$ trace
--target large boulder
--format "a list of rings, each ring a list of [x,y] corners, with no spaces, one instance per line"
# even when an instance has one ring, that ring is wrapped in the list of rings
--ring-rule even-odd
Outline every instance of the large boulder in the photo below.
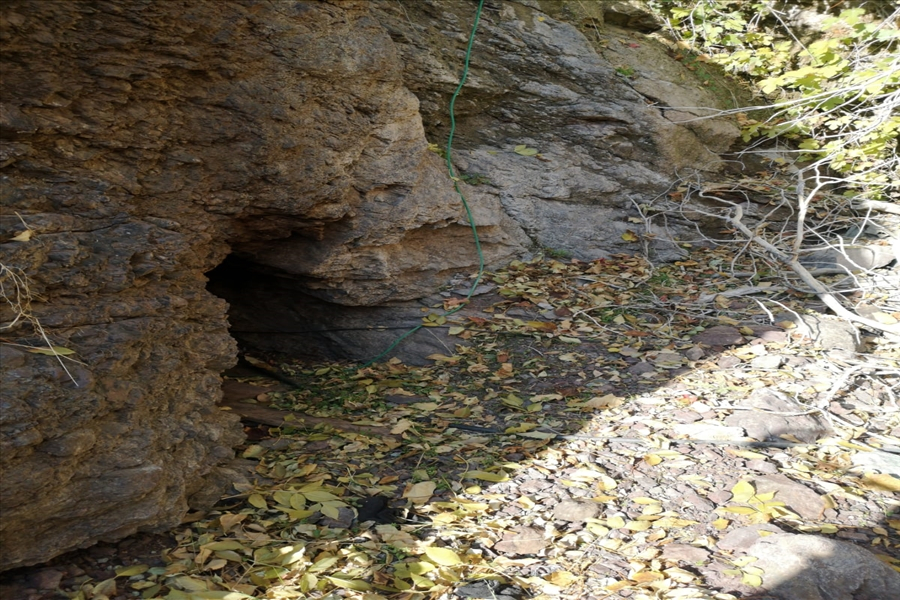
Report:
[[[0,5],[0,205],[2,384],[0,391],[0,570],[40,562],[68,550],[142,531],[164,530],[178,524],[188,508],[208,505],[213,480],[221,485],[241,432],[235,418],[217,407],[222,371],[234,363],[238,348],[229,333],[228,299],[232,321],[252,325],[265,295],[265,327],[298,331],[277,349],[314,351],[319,340],[305,329],[340,328],[343,309],[363,324],[365,307],[388,307],[425,297],[456,272],[471,273],[479,263],[465,211],[439,156],[427,148],[446,134],[448,97],[457,83],[475,3],[463,0],[404,3],[357,1],[238,2],[217,0],[60,2],[9,0]],[[469,199],[487,264],[498,264],[543,244],[590,258],[632,247],[622,237],[636,203],[664,191],[669,174],[678,166],[717,167],[705,130],[676,124],[603,56],[579,29],[541,12],[542,3],[493,1],[482,18],[468,86],[458,104],[457,163]],[[540,151],[538,158],[513,151],[522,144]],[[653,247],[662,256],[678,254],[662,241]],[[209,293],[205,274],[213,271],[216,280]],[[265,348],[267,335],[257,335],[253,342]]]

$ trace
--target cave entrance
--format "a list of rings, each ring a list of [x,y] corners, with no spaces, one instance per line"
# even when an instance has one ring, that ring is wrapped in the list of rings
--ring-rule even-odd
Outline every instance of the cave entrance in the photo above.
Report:
[[[257,263],[236,254],[231,254],[217,267],[206,273],[208,279],[207,290],[229,303],[228,316],[231,335],[237,340],[242,353],[276,354],[309,362],[344,360],[366,362],[383,352],[398,336],[421,323],[424,302],[413,302],[388,306],[346,306],[323,300],[311,295],[308,280]],[[445,344],[435,342],[433,335],[425,335],[422,341],[408,340],[394,354],[411,363],[422,363],[424,357],[432,353],[445,351]]]

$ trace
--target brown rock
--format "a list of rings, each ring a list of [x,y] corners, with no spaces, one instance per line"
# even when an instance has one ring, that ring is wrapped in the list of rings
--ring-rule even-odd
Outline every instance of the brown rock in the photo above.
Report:
[[[227,464],[242,436],[235,415],[218,409],[222,371],[234,364],[237,346],[229,331],[250,347],[316,356],[370,358],[422,317],[418,302],[457,272],[471,273],[478,263],[468,218],[440,159],[427,145],[446,136],[447,99],[457,76],[465,42],[445,35],[473,17],[468,0],[405,3],[339,2],[244,3],[215,1],[90,3],[22,0],[0,3],[3,193],[0,220],[0,263],[26,278],[34,315],[55,344],[75,351],[78,362],[65,363],[4,344],[0,421],[0,570],[41,562],[65,551],[141,531],[163,531],[179,523],[193,497],[207,503],[227,481]],[[534,7],[504,8],[502,18],[484,19],[479,40],[478,85],[467,87],[459,109],[457,165],[463,172],[489,174],[491,184],[465,188],[487,264],[500,264],[536,245],[572,251],[585,260],[634,249],[621,236],[628,226],[624,198],[656,195],[668,186],[671,169],[686,166],[713,169],[722,161],[706,147],[728,137],[648,111],[644,99],[605,62],[576,27],[561,21],[535,19]],[[702,106],[716,101],[694,93],[675,72],[664,84],[683,106]],[[4,331],[5,340],[27,346],[42,343],[32,325],[22,319]],[[509,152],[509,139],[521,139],[524,124],[546,161]],[[439,339],[431,345],[414,336],[398,351],[414,358],[445,351]],[[661,237],[650,245],[656,260],[681,256],[679,247]],[[0,302],[0,325],[17,320],[7,302]],[[34,231],[29,242],[9,241],[24,229]]]

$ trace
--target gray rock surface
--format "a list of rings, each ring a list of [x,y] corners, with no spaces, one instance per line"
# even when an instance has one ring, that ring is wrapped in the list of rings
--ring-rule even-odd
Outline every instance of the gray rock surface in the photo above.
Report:
[[[797,402],[780,392],[763,387],[755,390],[741,403],[742,407],[756,410],[742,410],[736,411],[724,419],[726,425],[743,428],[751,438],[762,441],[783,439],[782,435],[790,435],[803,442],[813,442],[831,432],[831,428],[827,420],[816,412],[810,412],[810,407]]]
[[[870,552],[850,543],[809,535],[778,534],[762,538],[747,550],[748,554],[759,559],[752,565],[763,570],[763,587],[773,596],[782,600],[886,600],[897,597],[900,592],[900,575]]]

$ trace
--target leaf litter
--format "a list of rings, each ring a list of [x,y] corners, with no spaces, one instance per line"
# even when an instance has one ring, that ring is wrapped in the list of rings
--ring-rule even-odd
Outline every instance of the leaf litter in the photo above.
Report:
[[[430,366],[409,366],[396,359],[362,368],[338,364],[313,365],[256,357],[297,383],[290,390],[253,377],[241,381],[258,386],[249,403],[287,413],[280,426],[247,427],[250,437],[241,452],[251,476],[211,511],[192,514],[174,534],[175,546],[163,552],[164,565],[122,565],[104,581],[83,580],[67,594],[77,600],[135,597],[173,600],[265,598],[380,599],[531,598],[736,599],[760,586],[765,574],[727,543],[728,536],[754,526],[762,532],[812,532],[864,544],[900,571],[897,451],[900,447],[897,396],[900,353],[885,343],[863,361],[833,359],[774,317],[767,305],[803,311],[804,296],[776,286],[759,274],[749,294],[735,257],[722,250],[695,248],[687,259],[660,267],[626,255],[592,261],[545,258],[516,262],[488,276],[488,291],[451,318],[437,317],[442,309],[459,304],[450,294],[423,319],[428,326],[442,327],[459,342],[453,354],[432,354]],[[793,397],[799,413],[819,415],[824,423],[816,439],[800,439],[788,428],[762,439],[751,437],[737,416],[750,414],[743,401],[762,389]]]

